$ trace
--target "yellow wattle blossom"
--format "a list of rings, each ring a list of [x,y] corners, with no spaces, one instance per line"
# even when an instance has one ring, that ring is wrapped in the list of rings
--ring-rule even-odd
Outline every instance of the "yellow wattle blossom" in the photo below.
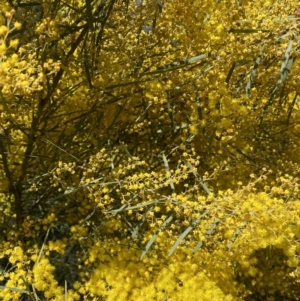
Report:
[[[19,43],[19,40],[17,39],[13,40],[10,40],[10,45],[9,43],[10,47],[14,48],[18,48],[17,47]]]
[[[4,55],[6,52],[6,46],[4,42],[0,42],[0,55]]]
[[[8,31],[8,28],[6,26],[2,25],[1,27],[0,25],[0,36],[4,36]]]

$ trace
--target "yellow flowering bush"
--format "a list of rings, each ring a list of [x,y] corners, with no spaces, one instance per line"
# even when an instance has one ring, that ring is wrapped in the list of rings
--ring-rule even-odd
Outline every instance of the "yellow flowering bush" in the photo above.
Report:
[[[300,294],[299,255],[300,220],[299,173],[299,45],[299,10],[295,1],[207,1],[93,1],[72,0],[67,2],[50,0],[39,1],[1,1],[0,32],[0,295],[1,300],[268,300],[297,300]]]

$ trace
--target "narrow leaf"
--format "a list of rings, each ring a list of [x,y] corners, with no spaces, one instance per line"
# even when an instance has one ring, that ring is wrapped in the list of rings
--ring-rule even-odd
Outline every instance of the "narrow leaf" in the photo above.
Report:
[[[235,68],[236,66],[236,62],[234,62],[231,67],[227,75],[225,82],[228,84]]]
[[[238,228],[235,232],[233,236],[230,240],[227,246],[228,251],[230,251],[234,243],[238,236],[245,227],[247,224],[247,222],[245,222],[241,225],[243,226],[238,227]]]
[[[18,6],[21,7],[36,6],[41,6],[41,3],[39,2],[32,2],[28,3],[19,3]]]
[[[209,55],[209,53],[206,53],[201,55],[193,57],[189,59],[178,61],[176,61],[170,64],[165,65],[161,67],[158,67],[157,70],[153,71],[146,72],[141,74],[141,76],[146,75],[154,74],[163,73],[175,70],[189,65],[200,60],[207,58]]]
[[[152,245],[155,241],[160,232],[172,221],[173,217],[171,214],[164,222],[158,230],[152,237],[148,242],[145,248],[145,249],[142,254],[140,259],[142,260],[145,256]]]
[[[207,215],[207,211],[198,218],[198,219],[183,232],[174,244],[170,250],[168,254],[168,256],[171,256],[173,254],[177,247],[181,242],[190,232],[194,227],[198,225],[203,217]]]
[[[135,227],[133,233],[132,231],[131,240],[133,240],[138,233],[145,221],[146,220],[144,216],[140,224]]]
[[[125,86],[134,85],[141,83],[147,82],[150,81],[154,81],[152,80],[156,78],[150,78],[148,79],[142,80],[129,82],[121,83],[105,87],[105,90],[111,90],[116,88]]]
[[[167,172],[168,172],[170,171],[167,159],[164,153],[162,154],[165,167]],[[172,190],[175,190],[175,187],[173,182],[170,178],[170,186]]]
[[[133,240],[138,233],[140,229],[141,229],[143,225],[146,220],[145,216],[149,214],[154,208],[153,205],[146,213],[143,217],[141,222],[135,227],[134,231],[132,231],[132,233],[130,241],[128,243],[128,250]]]
[[[37,259],[35,263],[35,265],[39,263],[37,262],[39,262],[41,257],[46,243],[48,239],[48,238],[51,228],[48,228],[47,232],[45,237],[41,248]]]
[[[293,43],[293,39],[291,39],[285,52],[284,58],[281,65],[280,73],[279,78],[276,84],[273,89],[272,88],[271,95],[272,95],[276,92],[279,86],[286,78],[291,69],[295,59],[293,58],[290,59]]]
[[[89,65],[87,61],[84,61],[84,66],[87,78],[88,84],[90,89],[93,89],[92,79],[91,78],[90,69]]]
[[[161,0],[157,0],[157,2],[158,8],[160,13],[162,13],[163,7],[162,1]]]
[[[28,283],[25,279],[24,276],[21,276],[21,278],[26,287],[28,294],[31,300],[32,301],[36,301],[34,297],[30,291],[30,288]]]
[[[154,201],[150,201],[133,206],[129,207],[128,207],[124,210],[126,211],[139,208],[147,206],[152,204],[156,204],[158,201],[156,200]]]
[[[292,49],[293,44],[293,40],[294,39],[290,40],[287,48],[285,52],[284,58],[281,66],[280,74],[284,73],[286,67],[289,60]]]
[[[128,207],[125,206],[127,205],[123,205],[123,206],[119,208],[114,210],[108,211],[105,213],[118,213],[122,211],[126,211],[139,208],[147,206],[154,204],[157,204],[158,202],[158,200],[153,200],[155,201],[150,201],[143,203],[138,204],[134,206]]]
[[[94,31],[93,19],[92,8],[91,4],[91,0],[86,0],[86,10],[88,22],[90,31]]]
[[[262,32],[270,32],[269,30],[255,29],[246,29],[248,28],[241,29],[237,29],[231,28],[229,31],[229,33],[244,33],[248,34]]]
[[[65,301],[68,301],[68,291],[67,284],[67,280],[65,280]]]
[[[195,177],[199,182],[200,184],[207,193],[208,194],[210,194],[211,193],[209,189],[206,184],[202,181],[202,179],[199,175],[199,174],[195,172],[193,167],[188,161],[188,165]],[[215,198],[214,200],[216,200]]]
[[[220,219],[216,219],[211,225],[210,229],[206,232],[205,237],[207,238],[213,233],[216,228],[218,224],[221,220]],[[202,247],[203,244],[203,241],[200,241],[196,246],[193,251],[193,255],[194,254]]]
[[[28,291],[16,288],[4,286],[0,285],[0,289],[1,289],[5,290],[4,289],[14,292],[29,294],[29,293]]]
[[[250,76],[246,86],[246,96],[250,95],[249,94],[250,89],[255,77],[257,68],[260,64],[261,60],[261,57],[265,46],[264,44],[261,48],[260,52],[257,58],[253,68],[250,74]]]

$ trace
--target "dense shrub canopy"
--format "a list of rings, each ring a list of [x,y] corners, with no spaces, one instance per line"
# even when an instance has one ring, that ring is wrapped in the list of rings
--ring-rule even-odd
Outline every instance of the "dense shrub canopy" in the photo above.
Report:
[[[23,1],[1,1],[0,6],[0,193],[1,285],[0,296],[2,300],[149,300],[296,300],[300,294],[299,276],[300,228],[299,170],[300,116],[299,89],[300,85],[299,44],[300,13],[295,1],[237,1],[186,0],[156,1],[27,0]]]

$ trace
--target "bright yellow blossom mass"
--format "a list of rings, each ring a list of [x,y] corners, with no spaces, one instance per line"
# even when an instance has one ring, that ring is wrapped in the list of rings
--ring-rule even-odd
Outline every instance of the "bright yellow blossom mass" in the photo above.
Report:
[[[198,0],[194,1],[135,1],[27,0],[23,1],[2,1],[0,7],[0,300],[141,300],[233,300],[298,300],[300,293],[299,278],[300,235],[299,154],[300,138],[299,93],[299,6],[295,1]]]

